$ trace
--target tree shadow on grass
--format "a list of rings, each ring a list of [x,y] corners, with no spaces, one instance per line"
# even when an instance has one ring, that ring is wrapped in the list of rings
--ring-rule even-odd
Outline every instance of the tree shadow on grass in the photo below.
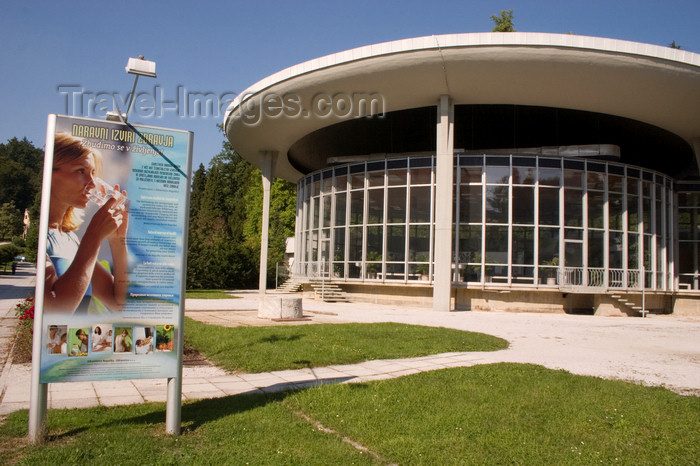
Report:
[[[269,393],[247,393],[220,398],[204,399],[191,402],[182,406],[182,433],[195,431],[202,426],[221,418],[256,409],[261,408],[268,404],[273,403],[280,402],[291,393],[288,391],[278,391]],[[161,411],[159,422],[164,422],[164,417],[165,413]],[[145,419],[149,422],[153,421]]]
[[[272,393],[247,393],[219,398],[204,399],[183,403],[181,413],[181,425],[182,433],[191,432],[208,423],[227,416],[262,407],[267,404],[282,401],[290,392],[277,391]],[[46,435],[49,443],[77,436],[82,433],[95,429],[123,428],[128,425],[135,426],[139,425],[144,426],[151,425],[155,427],[165,424],[166,418],[165,403],[151,403],[150,412],[129,417],[122,417],[117,414],[118,410],[131,408],[128,406],[120,406],[104,408],[115,412],[110,419],[102,422],[90,423],[56,434]],[[51,411],[49,411],[49,422],[51,415]]]
[[[291,394],[314,387],[345,382],[355,377],[343,377],[320,379],[312,379],[287,383],[289,382],[275,384],[262,388],[265,393],[249,392],[225,397],[199,400],[185,404],[182,408],[182,419],[183,431],[194,431],[203,425],[227,416],[263,407],[268,404],[282,401]],[[153,423],[153,418],[149,415],[146,420]],[[162,417],[156,422],[164,422]],[[165,415],[161,412],[160,416]]]
[[[345,382],[355,377],[336,377],[338,378],[313,379],[275,384],[262,388],[263,393],[257,390],[219,398],[203,399],[184,403],[182,407],[181,416],[182,433],[193,432],[202,426],[222,418],[262,407],[270,403],[282,402],[290,394],[318,386]],[[85,425],[60,433],[47,436],[47,440],[51,442],[73,437],[91,429],[114,428],[123,427],[127,425],[149,425],[158,426],[165,423],[165,405],[161,403],[153,403],[150,412],[126,418],[120,417],[99,423]],[[129,406],[102,408],[112,410],[129,409]]]
[[[282,341],[297,341],[302,337],[298,334],[286,336],[282,336],[275,334],[271,335],[261,339],[257,342],[264,343],[274,343]]]

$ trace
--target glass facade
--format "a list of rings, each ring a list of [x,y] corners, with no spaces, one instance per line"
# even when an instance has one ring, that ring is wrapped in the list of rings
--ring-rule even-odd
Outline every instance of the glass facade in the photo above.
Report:
[[[678,216],[677,227],[678,243],[677,264],[679,290],[689,289],[696,290],[700,289],[700,191],[700,185],[693,186],[680,186],[678,194]]]
[[[673,288],[673,186],[670,177],[644,169],[608,162],[570,158],[459,155],[454,158],[452,283],[504,286],[550,286],[601,289],[640,289],[669,290]],[[433,271],[435,206],[441,201],[435,198],[435,156],[415,156],[343,165],[312,173],[298,182],[299,211],[295,273],[307,276],[323,274],[336,280],[399,283],[432,281]],[[700,234],[700,194],[691,195],[680,211],[681,269],[695,275],[681,275],[681,282],[698,281]]]

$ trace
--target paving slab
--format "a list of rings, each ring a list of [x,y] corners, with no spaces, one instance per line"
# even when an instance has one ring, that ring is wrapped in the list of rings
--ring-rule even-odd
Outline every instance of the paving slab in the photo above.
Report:
[[[197,391],[189,392],[185,393],[184,390],[182,395],[184,400],[192,400],[205,399],[220,398],[228,395],[226,393],[220,390],[212,391],[204,390],[206,391]]]
[[[3,398],[3,404],[6,402],[10,403],[21,402],[29,402],[29,397],[27,391],[27,387],[23,386],[11,386],[6,389]]]
[[[228,394],[237,393],[241,393],[252,390],[257,390],[256,386],[247,382],[212,382],[213,385],[220,390]]]
[[[0,416],[4,416],[16,411],[24,409],[29,409],[29,401],[17,402],[9,402],[4,401],[0,405]]]
[[[50,393],[50,401],[80,399],[97,398],[97,394],[93,388],[77,390],[69,387],[65,387],[64,389],[53,389]]]
[[[259,390],[264,393],[274,393],[288,391],[297,387],[294,383],[281,383],[263,387],[259,387]]]
[[[140,391],[147,389],[153,389],[164,390],[167,385],[167,379],[138,379],[131,381],[136,388]]]
[[[147,392],[141,392],[141,396],[142,396],[144,401],[149,402],[166,402],[167,400],[167,393],[159,391],[160,392],[153,392],[155,393]]]
[[[351,379],[342,383],[365,383],[375,381],[397,378],[392,374],[381,373],[383,374],[378,374],[358,377]]]
[[[117,386],[110,388],[95,388],[95,393],[100,399],[108,397],[112,397],[123,396],[127,397],[130,396],[141,396],[139,391],[134,385],[130,384],[124,384],[121,386]]]
[[[68,391],[75,392],[79,392],[86,391],[94,393],[95,388],[94,386],[94,382],[75,382],[69,383],[59,383],[49,384],[48,391],[50,393],[63,393]],[[123,383],[128,384],[128,382],[121,381]]]
[[[311,373],[310,375],[315,378],[334,378],[343,377],[348,375],[340,370],[330,367],[319,367],[310,369]]]
[[[239,377],[245,381],[259,387],[281,383],[285,383],[287,381],[282,378],[271,373],[263,373],[259,374],[240,374]]]
[[[416,374],[421,372],[420,370],[416,369],[404,369],[406,370],[392,372],[393,377],[399,377],[411,375]]]
[[[314,375],[311,369],[303,369],[295,370],[275,371],[271,372],[271,374],[284,380],[291,382],[303,380],[307,380]]]
[[[217,376],[213,377],[206,377],[206,381],[207,380],[212,383],[220,383],[239,382],[246,383],[243,379],[238,376],[234,374],[230,374],[232,375]]]
[[[49,400],[47,404],[48,409],[75,409],[95,407],[100,405],[99,401],[97,397],[92,397],[90,398],[70,398],[54,400]],[[130,404],[126,398],[122,404]]]
[[[201,380],[196,383],[183,384],[182,389],[183,393],[208,392],[218,392],[222,391],[213,384],[205,380]]]

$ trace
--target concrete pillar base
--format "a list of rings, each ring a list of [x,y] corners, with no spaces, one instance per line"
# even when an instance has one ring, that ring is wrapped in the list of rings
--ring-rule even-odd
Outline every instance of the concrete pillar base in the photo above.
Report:
[[[258,318],[276,319],[283,320],[294,320],[303,318],[302,298],[272,296],[266,295],[260,299],[258,314]]]

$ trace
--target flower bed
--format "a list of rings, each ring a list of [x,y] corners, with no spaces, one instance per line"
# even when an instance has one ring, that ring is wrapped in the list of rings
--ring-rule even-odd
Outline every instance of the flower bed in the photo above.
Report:
[[[15,314],[18,319],[18,324],[16,330],[16,337],[13,349],[12,356],[13,363],[31,363],[32,353],[33,326],[34,324],[34,298],[30,297],[25,299],[20,303],[15,306]]]

